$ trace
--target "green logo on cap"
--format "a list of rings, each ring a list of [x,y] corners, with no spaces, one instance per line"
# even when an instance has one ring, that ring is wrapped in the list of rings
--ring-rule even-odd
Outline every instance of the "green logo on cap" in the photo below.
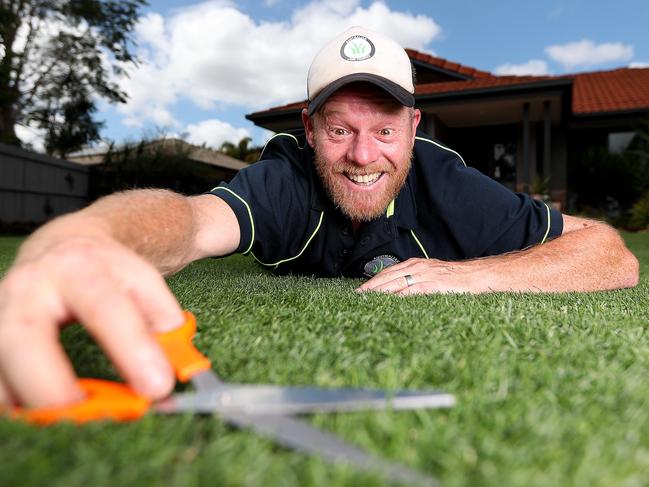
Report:
[[[340,52],[342,58],[351,61],[360,61],[368,59],[374,55],[375,51],[374,45],[366,36],[356,35],[349,38],[342,44]]]
[[[350,47],[353,53],[357,56],[363,55],[361,54],[365,52],[367,45],[365,44],[357,44],[353,42],[350,42]]]

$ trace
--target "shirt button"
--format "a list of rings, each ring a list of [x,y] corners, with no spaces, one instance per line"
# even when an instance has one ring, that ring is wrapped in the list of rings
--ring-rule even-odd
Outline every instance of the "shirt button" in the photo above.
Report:
[[[347,228],[343,228],[341,232],[342,235],[344,236],[348,236],[349,234],[349,232]]]
[[[340,251],[340,255],[342,256],[346,256],[348,254],[348,250],[347,249],[343,249]]]

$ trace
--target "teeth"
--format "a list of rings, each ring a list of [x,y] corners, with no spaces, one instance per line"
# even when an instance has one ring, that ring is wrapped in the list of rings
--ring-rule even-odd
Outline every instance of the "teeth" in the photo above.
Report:
[[[370,185],[377,181],[382,173],[378,172],[370,174],[363,175],[359,175],[345,174],[348,178],[357,184],[364,185]]]

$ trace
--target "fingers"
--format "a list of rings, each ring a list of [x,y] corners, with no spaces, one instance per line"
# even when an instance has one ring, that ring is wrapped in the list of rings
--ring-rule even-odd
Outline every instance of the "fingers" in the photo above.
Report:
[[[74,372],[58,340],[58,326],[52,326],[61,315],[61,308],[40,273],[26,272],[12,276],[3,282],[0,307],[0,404],[19,404],[27,406],[61,405],[79,400],[84,396],[77,386]],[[28,287],[35,291],[34,298],[24,290]]]
[[[131,258],[127,264],[133,272],[126,274],[122,273],[113,276],[116,280],[120,279],[124,280],[123,286],[132,297],[147,323],[153,332],[164,332],[169,331],[182,325],[184,320],[184,315],[181,307],[160,273],[147,263],[138,258]]]
[[[391,293],[402,295],[439,293],[476,293],[493,291],[490,285],[488,271],[486,277],[479,275],[477,270],[485,261],[476,260],[472,261],[448,262],[435,259],[426,259],[414,258],[387,268],[366,282],[357,289],[358,292],[373,291]]]
[[[61,405],[77,401],[83,398],[83,394],[77,386],[74,372],[57,338],[50,333],[43,333],[44,330],[51,329],[46,322],[19,318],[16,326],[8,327],[0,336],[3,342],[0,348],[0,367],[7,396],[13,396],[15,402],[27,406]],[[23,352],[29,349],[29,353]]]
[[[388,293],[392,293],[392,294],[401,292],[403,290],[408,288],[408,285],[405,276],[395,275],[391,275],[388,280],[385,275],[380,281],[370,284],[372,285],[363,291],[371,291]]]
[[[10,392],[8,388],[4,384],[0,378],[0,413],[2,410],[2,405],[12,405],[16,404],[16,400]]]
[[[373,291],[391,293],[401,293],[414,286],[422,282],[424,278],[420,273],[425,264],[419,261],[423,259],[410,259],[387,268],[364,283],[356,290],[360,292]],[[405,276],[410,276],[410,287],[408,281]]]
[[[104,273],[100,267],[87,270],[80,270],[81,275],[62,290],[64,299],[80,322],[84,324],[89,331],[105,351],[120,373],[137,392],[154,399],[162,398],[170,392],[175,382],[172,369],[162,350],[151,332],[146,314],[139,309],[136,302],[125,289]],[[157,295],[152,290],[150,298],[154,299]],[[150,315],[153,305],[149,304],[147,308]],[[168,299],[167,295],[163,293],[162,300]],[[143,284],[147,284],[147,279],[143,278]]]
[[[77,385],[74,371],[59,341],[58,333],[61,324],[75,319],[84,325],[103,349],[127,382],[140,394],[156,399],[166,396],[173,387],[175,380],[170,364],[154,337],[152,331],[166,331],[182,324],[183,313],[164,280],[149,264],[122,248],[99,248],[85,244],[62,249],[51,257],[12,269],[0,284],[0,404],[18,404],[32,407],[69,404],[84,397]]]
[[[387,268],[367,281],[357,288],[357,292],[375,291],[403,295],[401,296],[416,294],[467,292],[467,285],[458,271],[461,267],[461,263],[450,263],[434,259],[427,259],[413,258]]]

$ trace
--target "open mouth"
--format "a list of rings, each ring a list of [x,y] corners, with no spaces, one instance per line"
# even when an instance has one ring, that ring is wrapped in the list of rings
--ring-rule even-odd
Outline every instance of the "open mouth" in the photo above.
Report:
[[[360,186],[369,186],[373,184],[380,179],[384,172],[376,172],[374,173],[366,174],[362,175],[345,173],[345,176],[351,181],[356,184]]]

